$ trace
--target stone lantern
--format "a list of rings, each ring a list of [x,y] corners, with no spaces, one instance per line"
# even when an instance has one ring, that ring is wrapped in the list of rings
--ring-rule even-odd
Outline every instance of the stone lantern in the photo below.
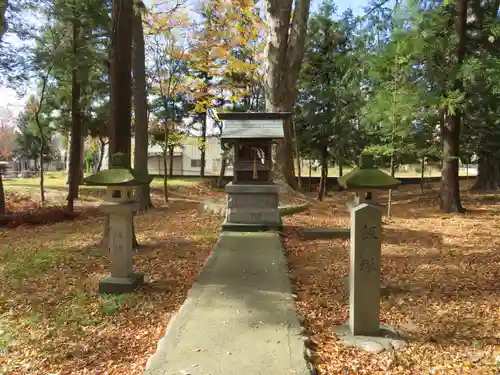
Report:
[[[218,118],[223,121],[222,142],[233,146],[234,154],[233,181],[224,187],[227,194],[227,204],[226,219],[222,226],[222,230],[235,231],[256,231],[280,229],[282,225],[281,217],[279,211],[279,186],[273,183],[272,172],[272,146],[275,141],[284,137],[284,121],[291,117],[291,113],[259,113],[234,112],[230,113],[219,113]]]
[[[89,185],[100,186],[107,186],[105,201],[101,205],[101,211],[109,215],[110,276],[105,277],[99,284],[99,292],[114,294],[131,292],[144,282],[144,275],[140,273],[134,273],[132,262],[133,238],[133,213],[139,209],[139,204],[136,200],[134,190],[137,186],[151,183],[152,177],[146,172],[141,172],[127,167],[128,163],[128,155],[118,153],[113,155],[111,169],[100,171],[93,175],[84,178],[84,182]]]
[[[348,190],[356,192],[355,193],[354,201],[347,204],[348,212],[353,208],[360,204],[365,203],[375,206],[379,206],[373,196],[374,190],[387,190],[396,188],[402,183],[388,174],[374,167],[374,158],[372,154],[361,154],[359,160],[359,166],[355,169],[343,176],[338,178],[339,185]]]

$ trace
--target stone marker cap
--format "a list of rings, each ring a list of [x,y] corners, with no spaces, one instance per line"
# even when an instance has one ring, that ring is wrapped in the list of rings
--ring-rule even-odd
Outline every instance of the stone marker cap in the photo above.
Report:
[[[388,174],[374,167],[374,158],[372,154],[365,154],[360,154],[359,163],[359,167],[345,175],[338,178],[339,185],[349,190],[389,189],[393,189],[397,187],[401,184],[401,181],[394,178]]]
[[[106,170],[100,171],[83,179],[84,183],[89,185],[102,186],[135,186],[144,184],[148,184],[152,181],[153,177],[146,172],[148,171],[140,171],[127,167],[129,158],[127,154],[121,153],[117,153],[112,156],[112,161],[111,168]]]

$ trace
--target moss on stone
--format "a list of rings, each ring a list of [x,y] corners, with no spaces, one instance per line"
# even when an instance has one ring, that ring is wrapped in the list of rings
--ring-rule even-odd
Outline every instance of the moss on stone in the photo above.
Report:
[[[115,186],[119,185],[134,186],[151,183],[154,178],[145,171],[141,171],[126,167],[126,155],[121,153],[113,154],[112,161],[112,167],[107,170],[100,171],[92,175],[85,178],[84,179],[85,184],[100,186]]]
[[[353,190],[386,189],[393,189],[399,186],[402,183],[388,174],[374,167],[373,159],[373,155],[367,154],[362,154],[360,157],[360,166],[347,174],[338,178],[339,185],[347,189]]]

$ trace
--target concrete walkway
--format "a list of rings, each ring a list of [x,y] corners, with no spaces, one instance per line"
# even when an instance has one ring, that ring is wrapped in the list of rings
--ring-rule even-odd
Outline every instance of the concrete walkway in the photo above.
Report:
[[[224,232],[182,307],[169,323],[165,336],[160,340],[157,351],[149,360],[146,367],[145,375],[282,375],[309,375],[309,371],[304,356],[304,346],[292,296],[281,242],[278,233],[230,233]]]

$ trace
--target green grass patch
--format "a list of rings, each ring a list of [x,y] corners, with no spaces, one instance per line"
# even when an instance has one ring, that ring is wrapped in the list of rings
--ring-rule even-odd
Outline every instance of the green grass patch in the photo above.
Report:
[[[184,179],[180,178],[176,178],[172,179],[167,179],[167,183],[168,187],[187,187],[194,186],[200,183],[200,182],[204,180],[200,178],[188,178]],[[163,188],[164,181],[162,177],[155,177],[151,183],[151,186],[154,187],[159,188]]]
[[[304,204],[302,205],[283,205],[279,207],[279,209],[281,216],[286,216],[291,215],[305,211],[310,208],[308,204]]]
[[[45,249],[41,250],[17,249],[6,249],[2,254],[0,258],[2,262],[0,269],[3,274],[8,278],[19,279],[36,275],[57,267],[60,264],[66,259],[67,253],[59,249]]]
[[[112,316],[117,315],[120,309],[127,301],[133,301],[138,297],[134,294],[130,293],[124,293],[126,294],[114,295],[105,295],[100,297],[100,310],[103,315],[108,316]]]
[[[95,301],[83,292],[74,292],[69,302],[59,310],[58,314],[55,321],[57,326],[75,326],[79,328],[96,324],[98,320],[88,312],[92,310],[88,307]]]
[[[66,178],[64,172],[47,172],[44,176],[44,187],[49,188],[58,189],[63,188],[67,191]],[[34,177],[32,178],[28,178],[9,180],[4,181],[4,186],[23,187],[39,187],[40,181],[40,177]],[[188,178],[184,179],[180,178],[176,178],[172,179],[168,179],[167,182],[168,186],[177,187],[187,187],[196,185],[204,179],[198,178]],[[163,178],[154,178],[151,184],[152,187],[161,188],[163,187]],[[88,189],[105,189],[105,187],[99,186],[80,185],[81,190]]]
[[[197,240],[203,240],[210,241],[218,239],[219,235],[219,234],[213,231],[201,231],[197,232],[193,232],[193,234],[192,234],[196,241]]]
[[[44,186],[47,188],[58,187],[65,186],[65,177],[64,173],[60,172],[46,172],[44,175]],[[39,187],[40,181],[40,177],[34,177],[30,178],[23,178],[3,181],[5,186],[14,186]]]
[[[395,178],[421,178],[421,170],[419,165],[411,165],[409,170],[400,170],[395,172]],[[426,166],[424,172],[424,178],[437,177],[441,176],[441,172],[439,168],[428,166]],[[333,167],[328,169],[328,177],[335,177],[339,176],[339,171],[338,167]],[[311,177],[320,177],[321,173],[321,168],[311,170]],[[309,167],[301,168],[301,175],[305,178],[309,176]],[[343,172],[344,175],[348,173],[354,168],[344,167]],[[467,175],[466,171],[460,169],[459,174],[461,176],[465,176]],[[389,174],[391,170],[382,168],[381,170]],[[471,169],[468,175],[471,176],[475,175]],[[298,175],[298,171],[296,168],[296,175]]]
[[[9,328],[9,326],[4,320],[0,319],[0,354],[3,354],[1,353],[9,350],[9,349],[12,345],[15,339],[16,335],[14,331]]]

